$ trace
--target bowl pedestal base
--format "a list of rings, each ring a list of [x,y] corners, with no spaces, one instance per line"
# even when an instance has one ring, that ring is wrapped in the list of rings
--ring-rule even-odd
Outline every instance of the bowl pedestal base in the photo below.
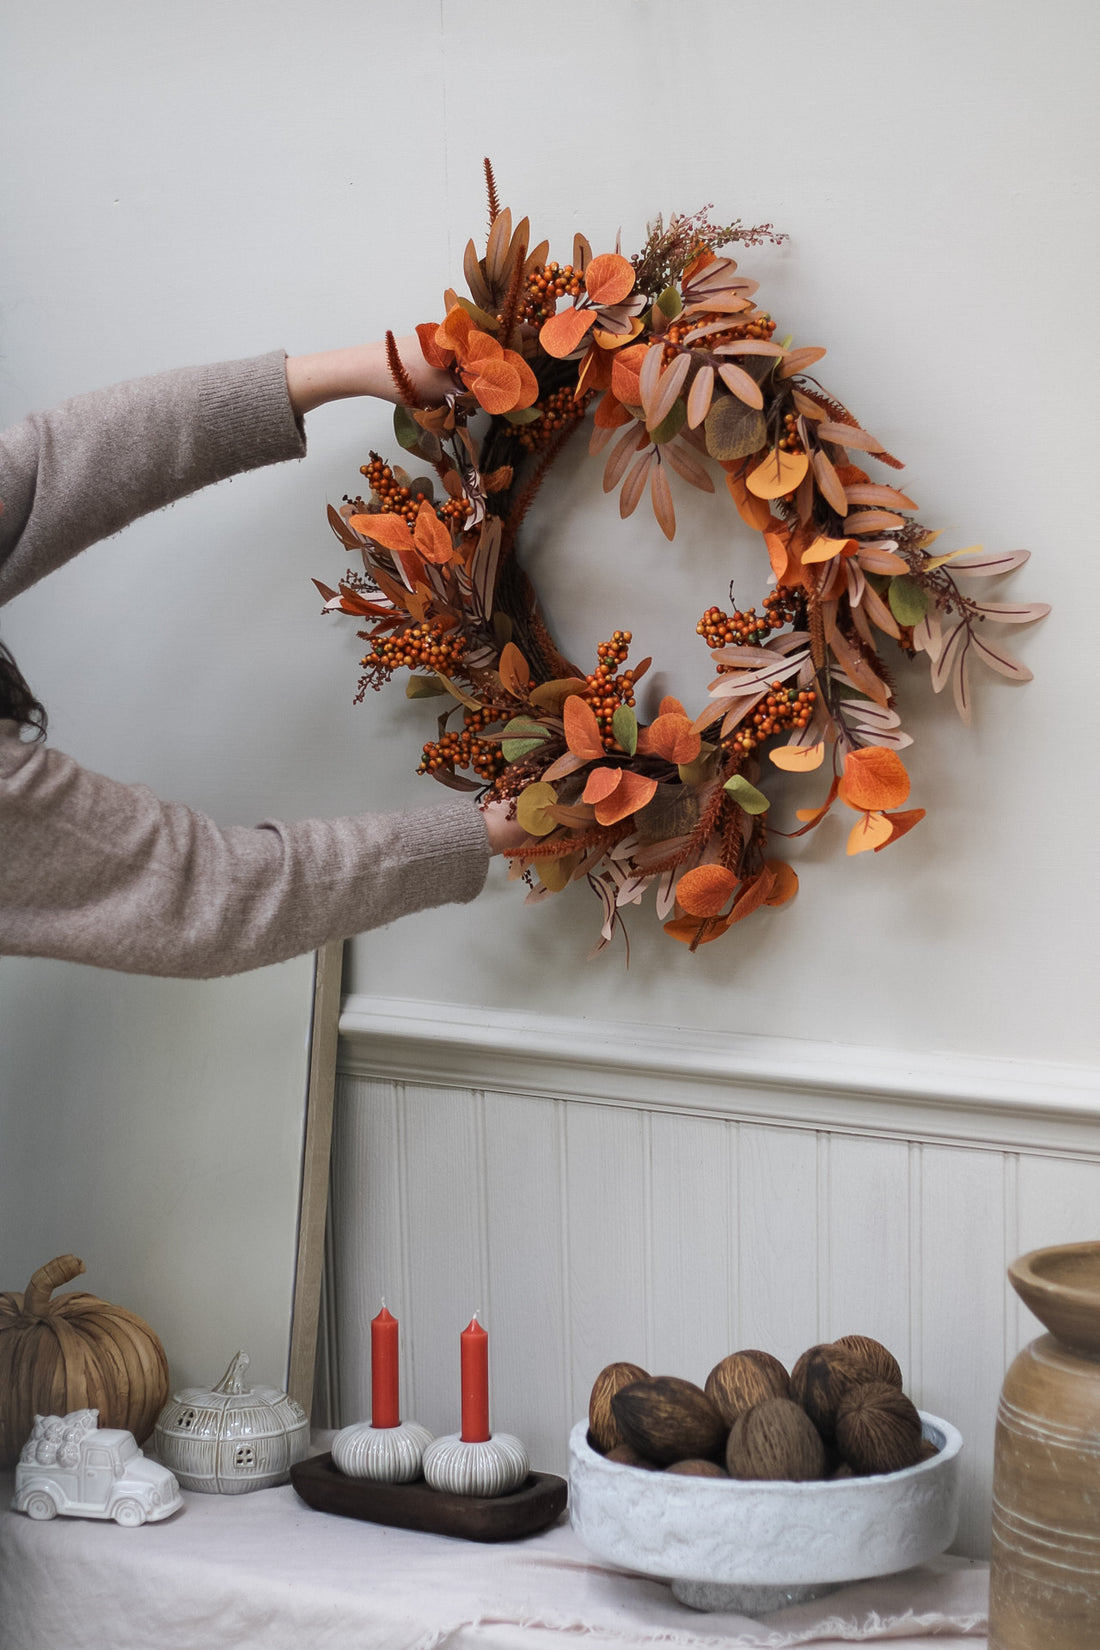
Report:
[[[737,1614],[755,1619],[787,1606],[809,1602],[834,1592],[841,1583],[804,1584],[788,1586],[761,1584],[745,1584],[675,1579],[670,1583],[673,1596],[681,1603],[697,1611]]]

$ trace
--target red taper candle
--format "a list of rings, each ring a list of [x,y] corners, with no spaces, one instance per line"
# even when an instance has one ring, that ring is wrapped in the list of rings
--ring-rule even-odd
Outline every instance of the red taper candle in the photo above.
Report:
[[[399,1322],[389,1313],[383,1301],[380,1312],[371,1322],[371,1373],[372,1427],[377,1428],[390,1428],[400,1425],[398,1357]]]
[[[479,1323],[476,1312],[470,1323],[461,1335],[461,1441],[470,1443],[487,1441],[490,1437],[488,1394],[488,1334]]]

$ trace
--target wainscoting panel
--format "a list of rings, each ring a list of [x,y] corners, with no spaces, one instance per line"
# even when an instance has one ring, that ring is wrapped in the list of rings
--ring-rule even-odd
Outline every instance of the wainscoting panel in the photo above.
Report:
[[[476,1310],[489,1330],[493,1426],[523,1436],[537,1468],[565,1472],[567,1432],[585,1411],[592,1378],[606,1362],[622,1359],[701,1382],[718,1358],[741,1346],[765,1347],[789,1364],[810,1344],[855,1331],[874,1335],[895,1350],[916,1403],[957,1423],[965,1437],[965,1497],[958,1551],[987,1554],[995,1400],[1008,1361],[1040,1330],[1006,1285],[1006,1262],[1030,1246],[1100,1236],[1100,1130],[1087,1105],[1088,1074],[1015,1073],[1005,1102],[993,1101],[998,1073],[965,1072],[953,1105],[941,1070],[907,1068],[903,1083],[887,1052],[842,1051],[833,1058],[866,1080],[845,1090],[796,1046],[740,1051],[729,1072],[691,1070],[689,1057],[655,1081],[651,1047],[632,1047],[619,1028],[574,1027],[555,1060],[548,1047],[525,1056],[526,1027],[482,1026],[479,1045],[441,1009],[431,1015],[353,1000],[343,1013],[332,1175],[332,1378],[341,1424],[370,1416],[370,1322],[383,1297],[402,1325],[403,1411],[438,1433],[459,1428],[459,1334]]]

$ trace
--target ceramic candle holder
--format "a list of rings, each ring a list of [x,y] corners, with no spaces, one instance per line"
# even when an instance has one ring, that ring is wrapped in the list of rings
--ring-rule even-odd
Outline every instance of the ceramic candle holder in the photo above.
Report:
[[[332,1459],[337,1468],[348,1477],[394,1484],[409,1483],[420,1476],[422,1459],[426,1449],[432,1442],[432,1434],[418,1422],[406,1421],[392,1427],[377,1428],[366,1422],[351,1424],[337,1433],[332,1442]]]
[[[518,1438],[507,1434],[495,1434],[482,1442],[464,1442],[458,1434],[437,1438],[425,1449],[422,1466],[425,1481],[434,1489],[464,1496],[492,1498],[510,1493],[525,1483],[530,1471],[527,1449]]]

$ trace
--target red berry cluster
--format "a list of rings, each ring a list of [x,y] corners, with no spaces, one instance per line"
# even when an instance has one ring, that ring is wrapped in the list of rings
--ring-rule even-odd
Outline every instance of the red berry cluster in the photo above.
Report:
[[[618,668],[627,657],[632,636],[630,631],[616,630],[608,641],[600,643],[597,649],[599,662],[594,672],[586,676],[586,688],[583,696],[595,712],[604,748],[611,749],[617,745],[611,726],[615,710],[621,705],[635,706],[634,673],[631,669],[618,674]]]
[[[717,649],[728,645],[761,646],[771,633],[782,629],[796,618],[800,603],[799,594],[788,586],[780,585],[763,599],[763,614],[758,614],[754,606],[747,611],[735,610],[731,615],[714,605],[705,612],[696,626],[696,631],[711,649]],[[735,668],[719,665],[720,672]]]

